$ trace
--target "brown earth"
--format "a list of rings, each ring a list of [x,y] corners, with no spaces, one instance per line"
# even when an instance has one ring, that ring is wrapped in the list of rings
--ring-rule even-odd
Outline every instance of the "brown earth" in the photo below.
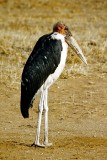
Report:
[[[0,0],[0,89],[0,109],[1,113],[0,120],[0,159],[3,160],[47,160],[76,160],[74,159],[83,160],[107,160],[107,4],[106,0],[60,0],[56,1],[50,0],[25,1],[21,0],[17,1],[13,0]],[[34,142],[37,122],[37,105],[39,100],[39,96],[35,101],[33,107],[30,111],[30,119],[23,119],[20,112],[20,79],[23,66],[35,43],[41,35],[51,32],[52,25],[59,20],[63,21],[68,25],[74,36],[79,43],[88,61],[88,67],[80,62],[71,49],[69,51],[66,68],[60,78],[49,90],[49,141],[53,143],[52,147],[40,148],[31,147],[31,144]],[[44,126],[42,124],[41,137],[41,141],[43,140]]]

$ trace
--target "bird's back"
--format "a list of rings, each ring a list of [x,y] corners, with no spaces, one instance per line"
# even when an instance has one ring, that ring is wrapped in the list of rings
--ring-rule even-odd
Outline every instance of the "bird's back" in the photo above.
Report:
[[[36,44],[24,67],[22,75],[21,90],[21,112],[24,118],[30,117],[28,112],[29,108],[32,103],[32,100],[34,96],[37,92],[40,87],[41,87],[48,77],[51,74],[55,71],[57,67],[60,62],[61,54],[62,49],[61,40],[52,39],[51,36],[51,34],[47,35],[45,35],[40,38]]]

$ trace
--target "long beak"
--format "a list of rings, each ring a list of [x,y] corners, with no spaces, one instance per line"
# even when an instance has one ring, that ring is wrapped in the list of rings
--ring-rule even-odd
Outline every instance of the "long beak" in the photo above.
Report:
[[[86,65],[87,63],[87,61],[81,49],[76,41],[73,37],[74,36],[70,36],[68,41],[67,41],[69,45],[79,57]]]

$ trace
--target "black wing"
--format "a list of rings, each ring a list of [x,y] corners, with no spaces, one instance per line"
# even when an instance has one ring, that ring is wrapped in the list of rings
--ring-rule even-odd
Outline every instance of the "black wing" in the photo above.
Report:
[[[62,49],[61,41],[60,40],[56,40],[51,38],[51,34],[47,35],[45,35],[40,38],[36,44],[32,52],[27,61],[23,70],[22,76],[21,89],[21,112],[24,118],[30,117],[29,116],[29,111],[28,113],[29,108],[32,104],[32,101],[34,96],[38,90],[46,80],[50,74],[54,73],[55,70],[60,62],[61,53]]]

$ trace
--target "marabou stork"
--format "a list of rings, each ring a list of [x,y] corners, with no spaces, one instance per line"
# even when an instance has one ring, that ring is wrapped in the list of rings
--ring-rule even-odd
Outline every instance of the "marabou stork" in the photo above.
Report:
[[[87,64],[86,58],[84,57],[83,53],[75,39],[73,37],[69,29],[65,24],[61,22],[57,22],[53,27],[53,29],[52,33],[44,35],[40,37],[35,46],[24,67],[22,75],[21,88],[21,101],[20,99],[21,112],[24,118],[28,118],[29,116],[29,109],[32,105],[34,100],[37,93],[40,93],[40,100],[38,108],[39,112],[38,111],[38,116],[37,131],[35,140],[34,145],[36,146],[43,147],[52,145],[48,143],[48,101],[47,103],[48,95],[48,89],[58,78],[62,72],[65,65],[68,50],[68,46],[70,46],[76,53],[85,64]],[[44,110],[45,122],[44,126],[45,124],[44,140],[43,144],[40,144],[39,140],[40,136],[40,129],[41,125],[42,113]]]

